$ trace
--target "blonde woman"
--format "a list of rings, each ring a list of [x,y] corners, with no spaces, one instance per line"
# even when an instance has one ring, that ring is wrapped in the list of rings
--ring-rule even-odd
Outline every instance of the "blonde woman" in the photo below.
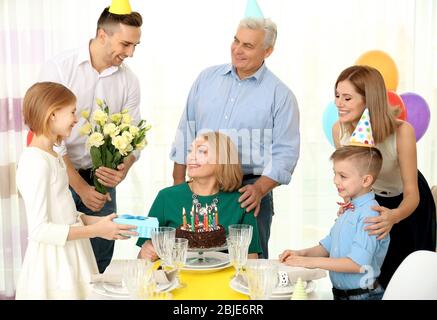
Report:
[[[383,165],[380,173],[373,187],[379,205],[373,209],[379,212],[379,216],[366,219],[367,229],[370,235],[376,235],[378,240],[383,238],[390,234],[391,242],[379,278],[381,285],[385,288],[400,263],[411,253],[417,250],[435,250],[436,242],[436,231],[435,206],[430,189],[423,175],[418,171],[417,164],[416,139],[413,127],[409,123],[396,119],[388,105],[386,89],[383,78],[379,71],[369,66],[353,66],[344,70],[339,76],[335,85],[335,99],[339,115],[339,121],[333,126],[333,138],[337,148],[348,143],[350,136],[354,130],[365,108],[369,109],[371,126],[376,146],[381,152],[383,156]]]
[[[210,132],[198,136],[191,145],[191,149],[187,157],[187,162],[189,181],[161,190],[158,194],[149,212],[149,216],[158,218],[160,226],[178,227],[183,223],[182,208],[184,208],[188,215],[193,205],[193,199],[197,198],[202,207],[215,202],[219,213],[219,223],[227,229],[230,224],[248,224],[253,226],[253,235],[249,250],[249,258],[257,258],[262,251],[259,241],[257,223],[252,211],[247,214],[238,201],[240,194],[238,190],[241,185],[243,176],[236,148],[228,136],[217,132]],[[156,253],[150,240],[140,237],[136,245],[141,246],[140,258],[158,259]]]

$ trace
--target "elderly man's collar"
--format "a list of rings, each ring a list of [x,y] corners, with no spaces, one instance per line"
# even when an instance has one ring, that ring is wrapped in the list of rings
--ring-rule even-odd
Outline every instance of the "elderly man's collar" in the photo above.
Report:
[[[266,69],[265,62],[265,60],[263,63],[257,71],[252,75],[244,79],[251,79],[258,80],[262,79]],[[236,68],[231,64],[229,64],[225,69],[223,73],[223,75],[227,75],[231,73],[236,79],[240,80],[236,71]]]

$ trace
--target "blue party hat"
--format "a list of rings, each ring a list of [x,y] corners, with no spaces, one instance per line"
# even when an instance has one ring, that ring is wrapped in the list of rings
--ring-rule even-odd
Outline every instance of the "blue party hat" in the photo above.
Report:
[[[251,17],[252,18],[259,18],[264,19],[264,16],[257,2],[257,0],[248,0],[247,3],[245,14],[246,19],[247,18]]]

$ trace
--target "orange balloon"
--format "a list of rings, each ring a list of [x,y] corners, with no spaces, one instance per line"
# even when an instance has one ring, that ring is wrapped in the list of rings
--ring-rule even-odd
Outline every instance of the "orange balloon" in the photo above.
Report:
[[[387,90],[397,91],[396,90],[399,82],[398,77],[398,70],[396,65],[393,59],[386,53],[382,51],[378,50],[373,50],[364,53],[356,60],[356,65],[365,65],[370,66],[378,70],[382,74]]]
[[[396,117],[399,119],[406,121],[407,117],[407,113],[405,105],[401,97],[394,92],[392,91],[387,91],[388,98],[388,102],[391,107],[398,109],[397,111],[396,109]]]

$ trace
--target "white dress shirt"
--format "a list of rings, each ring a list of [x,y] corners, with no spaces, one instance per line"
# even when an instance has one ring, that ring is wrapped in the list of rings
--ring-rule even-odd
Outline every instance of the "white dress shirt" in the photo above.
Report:
[[[127,108],[132,118],[132,124],[137,125],[141,118],[139,105],[140,103],[140,88],[138,79],[135,75],[123,62],[120,67],[112,66],[99,73],[92,67],[89,49],[89,45],[86,46],[63,53],[48,61],[44,66],[41,73],[39,81],[50,81],[60,83],[70,89],[77,96],[77,116],[79,120],[73,129],[70,137],[67,138],[63,144],[55,149],[59,154],[63,156],[67,154],[76,169],[87,169],[92,167],[91,157],[89,152],[86,148],[86,141],[87,137],[79,135],[79,128],[84,125],[85,121],[81,116],[81,111],[89,111],[91,115],[98,107],[96,103],[96,99],[105,100],[110,109],[110,113],[117,113]],[[138,160],[140,152],[134,150],[133,154]]]

